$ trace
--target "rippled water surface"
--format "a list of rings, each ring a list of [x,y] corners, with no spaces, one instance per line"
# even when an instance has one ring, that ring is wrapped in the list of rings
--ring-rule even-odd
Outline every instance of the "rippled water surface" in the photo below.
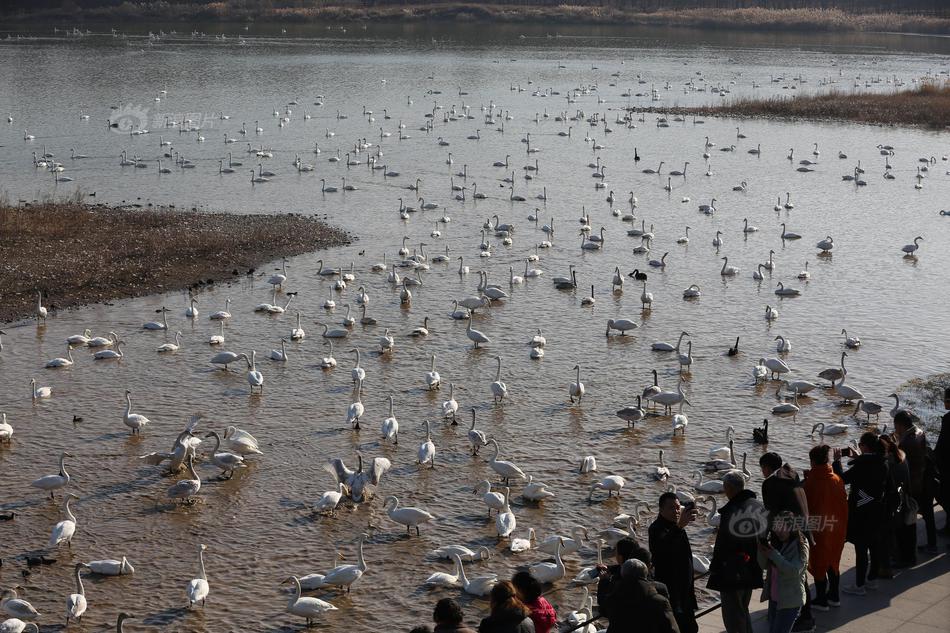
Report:
[[[228,38],[64,38],[59,34],[0,42],[0,110],[15,120],[0,127],[0,186],[12,200],[95,191],[101,202],[140,201],[229,211],[321,214],[359,237],[351,246],[290,259],[285,291],[298,293],[283,315],[263,316],[252,309],[271,298],[266,271],[200,292],[198,319],[186,319],[187,296],[178,292],[55,314],[44,323],[7,324],[0,361],[0,406],[15,430],[13,443],[0,449],[4,493],[0,506],[20,515],[0,525],[3,585],[18,583],[49,624],[60,621],[75,561],[129,556],[135,575],[87,581],[86,629],[97,629],[124,609],[169,631],[283,630],[301,623],[283,612],[282,579],[329,569],[336,549],[352,564],[358,535],[367,531],[367,573],[349,595],[317,593],[340,609],[324,619],[331,628],[366,631],[425,623],[437,597],[459,593],[422,587],[429,572],[451,569],[426,554],[441,544],[488,545],[497,555],[468,569],[470,575],[510,572],[545,556],[508,553],[472,489],[480,479],[496,479],[484,455],[472,458],[466,436],[470,408],[507,457],[557,494],[540,506],[523,503],[518,482],[511,492],[520,537],[532,526],[541,538],[582,525],[595,533],[639,499],[653,502],[663,487],[649,477],[659,449],[665,449],[675,484],[691,488],[693,474],[733,424],[738,455],[747,453],[756,489],[760,481],[751,429],[771,417],[771,447],[802,467],[815,422],[850,424],[846,434],[828,438],[836,446],[859,436],[858,419],[825,387],[812,392],[796,418],[772,418],[777,381],[753,387],[752,368],[761,356],[774,356],[777,334],[793,342],[786,359],[796,379],[813,380],[844,352],[842,327],[863,341],[848,357],[848,383],[889,409],[888,395],[909,379],[947,370],[947,277],[950,183],[946,134],[868,126],[689,119],[658,128],[655,114],[637,118],[634,129],[616,121],[625,106],[714,104],[731,98],[855,88],[885,91],[948,68],[950,44],[939,39],[863,36],[854,39],[587,30],[568,37],[475,26],[445,29],[260,32],[221,28]],[[202,461],[200,503],[176,509],[164,496],[174,478],[137,459],[144,453],[166,450],[193,412],[205,414],[198,431],[237,426],[257,436],[264,453],[228,482],[213,481],[216,469]],[[653,414],[631,431],[614,415],[658,375],[661,388],[677,388],[677,355],[650,351],[653,341],[674,341],[682,329],[691,333],[693,363],[685,378],[687,433],[671,437],[671,418]],[[375,500],[326,518],[312,514],[307,506],[334,485],[323,464],[337,456],[353,467],[357,451],[393,460]],[[62,511],[28,483],[51,472],[65,449],[79,527],[71,549],[57,552],[58,563],[19,577],[23,553],[41,549]],[[474,296],[480,269],[511,295],[473,320],[492,342],[473,350],[462,322],[448,318],[453,299]],[[225,373],[208,365],[217,324],[206,317],[232,299],[224,349],[257,353],[264,394],[250,394],[242,364]],[[124,360],[93,362],[90,350],[74,349],[71,369],[44,370],[45,360],[64,355],[64,337],[89,329],[126,340]],[[408,249],[431,258],[408,307],[373,262],[396,262],[405,235]],[[338,327],[362,284],[378,326],[357,325],[333,348],[337,369],[319,368],[329,350],[315,321]],[[409,539],[382,509],[382,497],[390,494],[437,517]],[[345,423],[354,345],[363,351],[365,413],[359,434]],[[186,610],[185,585],[195,575],[195,543],[204,542],[211,593],[206,609]],[[641,310],[641,287],[627,276],[621,293],[610,291],[614,268],[648,270],[653,309]],[[492,257],[479,258],[483,222],[492,215],[515,225],[511,246],[489,231]],[[140,436],[130,436],[122,421],[125,388],[151,423]],[[610,473],[626,478],[622,499],[587,498],[591,483]],[[268,360],[300,311],[308,337],[288,345],[289,363]],[[553,242],[532,265],[545,275],[509,287],[509,267],[523,275],[525,260],[545,238]],[[392,394],[400,427],[399,446],[381,444],[379,429]],[[433,420],[436,469],[415,465],[426,419]],[[356,279],[340,294],[318,269],[352,265]],[[582,251],[579,219],[586,211],[596,236],[604,226],[604,248]],[[419,178],[424,201],[440,205],[400,220],[398,199],[420,206],[409,185]],[[451,381],[460,407],[460,426],[442,423],[440,411]],[[160,174],[157,163],[165,151],[179,152],[196,167]],[[66,183],[31,163],[45,149],[65,166]],[[633,254],[641,239],[626,234],[642,222],[656,234],[649,254]],[[641,326],[627,336],[603,335],[608,319],[629,318]],[[595,557],[590,543],[567,560],[568,579]],[[509,393],[500,405],[491,400],[497,355]],[[31,377],[53,389],[53,398],[32,405],[27,390]],[[562,581],[551,598],[566,611],[581,595]],[[528,342],[539,327],[548,341],[543,360],[530,360]],[[578,289],[558,292],[550,280],[576,266]],[[707,553],[713,534],[701,526],[690,529],[695,552]],[[587,391],[580,404],[567,401],[576,363]],[[431,353],[443,380],[442,391],[424,390]],[[168,305],[170,333],[142,331]],[[249,170],[260,162],[277,176],[252,186]],[[190,118],[206,141],[163,124]],[[108,129],[106,119],[120,117],[150,134]],[[164,356],[154,350],[182,331],[181,351]],[[751,274],[772,250],[775,269],[756,282]],[[606,165],[606,189],[596,189],[589,162]],[[784,300],[772,294],[778,282],[800,289],[802,296]],[[373,146],[350,156],[362,164],[347,167],[345,155],[361,137]],[[601,114],[611,132],[577,118],[578,111]],[[242,165],[232,174],[217,173],[229,150]],[[118,165],[122,151],[145,160],[146,169]],[[833,257],[818,257],[815,243],[833,235]],[[904,258],[900,247],[923,236],[918,258]],[[577,473],[585,455],[597,456],[598,474]],[[866,187],[841,180],[860,162]],[[472,622],[488,606],[463,595]],[[357,190],[322,194],[320,180],[342,189],[342,177]],[[395,350],[382,355],[377,341],[388,327]],[[682,291],[693,283],[702,288],[701,298],[685,302]],[[366,167],[378,144],[386,171]],[[247,144],[272,150],[272,159],[246,153]],[[429,337],[408,336],[428,315]],[[723,255],[740,274],[720,276]],[[770,325],[763,316],[768,303],[781,313]],[[782,222],[802,240],[782,241]],[[795,171],[803,158],[817,163],[809,173]],[[517,202],[502,179],[513,173]],[[297,172],[296,154],[315,171]],[[696,211],[716,197],[712,216]],[[647,265],[668,252],[665,269]],[[597,86],[567,103],[570,91]],[[743,235],[743,218],[761,230]],[[449,247],[449,264],[431,262]],[[668,177],[689,161],[686,177]],[[740,354],[725,355],[738,335]],[[452,184],[468,187],[462,203]],[[583,307],[592,284],[596,303]],[[662,175],[642,174],[662,162]],[[807,262],[811,279],[796,278]],[[459,275],[459,255],[471,272]]]

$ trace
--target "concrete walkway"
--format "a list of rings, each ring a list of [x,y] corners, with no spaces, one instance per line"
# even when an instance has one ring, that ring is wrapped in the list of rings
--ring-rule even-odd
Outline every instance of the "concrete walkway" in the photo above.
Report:
[[[878,590],[869,590],[866,596],[841,595],[841,606],[827,612],[813,611],[818,633],[833,631],[849,633],[947,633],[950,629],[950,551],[947,547],[950,540],[938,532],[938,554],[930,555],[918,550],[918,565],[912,568],[895,571],[895,578],[891,580],[878,580]],[[767,602],[759,603],[759,592],[755,592],[751,606],[755,633],[767,633]],[[850,544],[846,544],[841,563],[842,586],[854,583],[854,549]],[[719,633],[724,631],[720,612],[716,610],[699,619],[700,633]],[[922,522],[918,520],[918,543],[926,543]],[[936,524],[941,527],[945,524],[944,512],[938,511]]]

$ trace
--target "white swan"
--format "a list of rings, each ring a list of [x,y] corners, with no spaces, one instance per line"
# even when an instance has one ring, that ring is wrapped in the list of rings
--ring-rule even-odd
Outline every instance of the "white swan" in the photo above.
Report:
[[[399,424],[394,414],[394,398],[391,394],[389,397],[389,415],[382,423],[381,430],[383,439],[391,442],[396,445],[398,445],[398,440]]]
[[[216,431],[211,431],[204,437],[213,437],[215,441],[215,445],[210,454],[211,462],[222,471],[219,479],[229,479],[233,476],[235,468],[246,468],[244,457],[227,451],[220,451],[221,440]]]
[[[250,366],[249,366],[246,377],[248,383],[250,387],[250,392],[253,393],[255,387],[259,388],[261,395],[263,391],[264,378],[262,374],[256,367],[256,351],[252,351]]]
[[[488,560],[491,556],[491,552],[486,546],[480,546],[476,551],[461,545],[448,545],[437,548],[430,553],[437,558],[452,560],[454,556],[458,556],[461,560],[469,562],[477,560]]]
[[[726,432],[726,444],[722,446],[713,448],[709,450],[709,459],[725,459],[729,457],[731,451],[729,443],[734,437],[735,429],[732,425],[728,425]]]
[[[163,344],[156,349],[157,352],[162,353],[168,353],[178,351],[180,348],[181,331],[177,331],[175,337],[175,343],[167,343]]]
[[[497,459],[500,451],[498,443],[496,439],[492,438],[487,441],[494,447],[494,452],[488,463],[491,468],[503,478],[506,484],[511,478],[526,479],[525,472],[512,462]]]
[[[258,455],[262,454],[257,440],[249,433],[234,426],[228,426],[225,431],[224,438],[228,448],[235,453],[243,456],[252,455]]]
[[[457,567],[460,577],[461,584],[464,592],[476,596],[484,596],[490,593],[493,587],[498,581],[497,575],[493,574],[475,577],[471,579],[467,578],[464,568],[460,565],[461,559],[457,554],[453,556],[453,560],[458,560]]]
[[[229,307],[231,302],[231,298],[230,297],[226,299],[225,310],[217,311],[209,315],[209,319],[214,320],[225,320],[230,319],[232,315],[229,311]]]
[[[71,493],[64,494],[64,504],[63,509],[66,519],[58,522],[53,528],[47,544],[47,548],[53,548],[63,543],[71,547],[71,540],[75,533],[77,525],[76,519],[69,506],[72,499],[79,499],[78,495]]]
[[[737,275],[740,271],[740,269],[736,267],[728,265],[728,257],[722,257],[723,262],[724,262],[720,272],[721,276],[733,276]]]
[[[791,352],[792,346],[790,341],[780,334],[779,336],[776,336],[774,340],[779,342],[776,345],[776,349],[777,353],[783,354],[787,354]]]
[[[134,573],[134,568],[124,555],[121,560],[109,559],[90,561],[87,565],[93,573],[100,575],[112,576],[123,575],[130,575]]]
[[[282,337],[280,341],[281,349],[272,349],[270,353],[270,359],[275,361],[282,362],[286,362],[288,358],[286,351],[286,340]]]
[[[589,493],[589,500],[591,499],[594,491],[599,489],[608,491],[608,498],[611,497],[613,492],[617,492],[619,498],[620,496],[620,492],[626,483],[623,477],[616,475],[611,475],[603,478],[602,480],[591,485]]]
[[[407,535],[410,534],[411,527],[415,527],[418,536],[420,533],[418,526],[434,519],[433,515],[423,509],[415,507],[399,507],[399,501],[397,497],[393,496],[389,496],[385,501],[383,507],[392,521],[405,525],[407,529]]]
[[[476,422],[476,411],[475,407],[472,407],[472,421],[470,429],[467,434],[467,438],[472,446],[472,454],[473,456],[477,455],[479,447],[488,446],[488,440],[486,434],[482,431],[475,428]]]
[[[580,378],[580,366],[576,364],[573,368],[576,372],[576,380],[569,385],[569,394],[571,403],[573,404],[575,397],[579,403],[585,393],[585,387]]]
[[[488,508],[488,516],[491,517],[491,511],[494,510],[498,513],[504,510],[506,503],[504,493],[492,492],[491,488],[492,484],[487,480],[483,480],[473,489],[473,494],[478,495]]]
[[[497,402],[504,399],[508,392],[506,383],[501,380],[501,371],[502,361],[500,356],[496,356],[497,366],[495,380],[491,383],[490,388],[493,396],[493,400]]]
[[[458,402],[454,398],[454,383],[450,383],[448,399],[441,404],[443,418],[452,418],[454,424],[455,423],[456,413],[459,406]]]
[[[12,426],[7,421],[6,413],[2,413],[0,416],[0,444],[5,441],[9,444],[11,442],[13,433],[14,431]]]
[[[82,563],[76,563],[75,567],[76,593],[71,594],[67,599],[66,610],[66,625],[68,626],[69,620],[73,619],[80,623],[82,616],[87,609],[87,602],[81,577],[81,571],[90,567]],[[0,633],[4,633],[3,625],[0,625]]]
[[[768,369],[773,379],[777,376],[791,371],[790,367],[782,360],[774,357],[767,358],[760,358],[759,363]]]
[[[842,329],[841,333],[845,338],[845,346],[850,348],[855,349],[859,348],[862,344],[860,338],[855,336],[849,336],[846,329]]]
[[[850,386],[845,384],[847,376],[845,374],[834,388],[835,392],[844,399],[844,403],[850,403],[851,401],[864,399],[865,397],[860,391]]]
[[[417,464],[422,465],[428,463],[431,469],[435,467],[434,461],[436,450],[434,443],[431,438],[430,424],[428,420],[424,420],[424,425],[426,429],[426,439],[420,446],[417,452]]]
[[[46,368],[60,368],[72,366],[74,363],[71,353],[71,347],[67,342],[67,357],[65,358],[60,357],[49,360],[45,365]]]
[[[664,458],[664,450],[660,448],[659,455],[659,465],[654,467],[652,475],[655,480],[659,481],[668,479],[671,475],[670,469],[665,465]]]
[[[689,332],[682,331],[675,346],[667,342],[654,342],[651,346],[652,351],[664,351],[662,352],[674,351],[679,352],[682,341],[685,336],[689,336]]]
[[[535,482],[530,474],[528,477],[528,482],[524,487],[522,491],[522,498],[527,501],[538,502],[542,501],[545,499],[556,496],[553,492],[547,489],[545,483]]]
[[[190,304],[187,309],[186,307],[185,316],[189,318],[197,318],[199,311],[197,307],[198,301],[196,297],[190,297]]]
[[[697,491],[713,493],[722,493],[724,489],[724,483],[720,480],[711,480],[703,481],[704,473],[698,470],[694,473],[697,481],[694,487]]]
[[[362,381],[358,379],[354,387],[355,401],[348,406],[345,418],[345,423],[353,425],[352,427],[355,431],[360,429],[359,420],[364,413],[365,409],[361,401]]]
[[[461,558],[454,558],[455,575],[445,572],[436,572],[430,575],[426,580],[424,584],[428,586],[436,586],[452,588],[461,586],[462,563]]]
[[[162,322],[157,322],[153,321],[144,323],[142,327],[147,330],[168,330],[167,318],[166,315],[168,311],[164,306],[159,310],[162,316]]]
[[[510,487],[503,487],[504,493],[504,503],[502,507],[495,516],[495,528],[499,538],[507,538],[513,533],[516,528],[517,524],[516,518],[509,505]]]
[[[15,589],[5,589],[0,596],[0,608],[12,617],[24,620],[33,620],[40,617],[40,613],[35,609],[31,603],[18,597]]]
[[[175,484],[167,489],[166,496],[171,499],[177,501],[181,500],[190,503],[194,503],[194,498],[200,490],[201,486],[201,480],[194,468],[194,459],[190,452],[186,459],[186,466],[192,479],[186,479],[180,480]]]
[[[530,550],[534,547],[535,535],[535,528],[529,528],[528,537],[526,538],[515,537],[510,540],[509,548],[512,553],[518,553]]]
[[[555,553],[555,562],[551,563],[547,562],[537,563],[529,567],[528,572],[537,580],[542,583],[552,583],[564,577],[565,573],[565,567],[561,555],[561,550],[564,544],[563,539],[559,539]]]
[[[343,565],[337,566],[324,575],[323,586],[330,586],[345,587],[348,594],[353,584],[361,578],[367,570],[363,552],[364,546],[364,541],[369,537],[365,534],[360,534],[357,547],[357,564]]]
[[[299,579],[295,576],[291,576],[281,583],[293,582],[296,590],[294,595],[289,599],[286,611],[290,614],[305,618],[309,628],[313,620],[328,611],[338,610],[335,606],[323,600],[317,598],[301,596],[302,591]]]
[[[345,486],[342,482],[338,482],[336,490],[328,491],[324,492],[322,496],[313,505],[314,510],[318,512],[328,512],[332,516],[343,497],[345,492]]]
[[[844,433],[848,430],[849,426],[845,424],[834,423],[828,424],[822,423],[818,423],[813,426],[811,433],[813,435],[817,429],[820,436],[829,435],[835,435]]]
[[[199,573],[198,577],[189,581],[186,592],[189,600],[189,606],[192,607],[200,600],[204,607],[210,590],[206,575],[203,554],[207,547],[205,544],[198,544]]]

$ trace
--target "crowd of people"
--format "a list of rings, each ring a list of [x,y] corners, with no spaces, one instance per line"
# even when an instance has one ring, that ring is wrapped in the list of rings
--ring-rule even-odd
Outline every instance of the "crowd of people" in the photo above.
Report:
[[[862,433],[856,449],[815,445],[809,452],[809,468],[800,475],[774,451],[760,456],[763,479],[760,500],[740,471],[730,471],[721,478],[727,502],[720,510],[719,527],[709,568],[707,588],[719,592],[723,624],[727,633],[752,633],[749,605],[756,589],[768,604],[768,633],[801,633],[815,630],[815,614],[840,606],[842,593],[859,598],[878,588],[878,581],[894,578],[895,569],[916,565],[918,552],[938,553],[933,500],[946,509],[950,496],[950,471],[950,390],[944,392],[945,414],[937,443],[931,447],[917,417],[905,409],[895,413],[893,434]],[[597,592],[598,618],[608,621],[607,633],[697,633],[694,558],[685,528],[699,516],[694,503],[683,504],[674,492],[660,495],[658,515],[649,527],[647,547],[630,537],[616,544],[614,565],[600,565]],[[549,633],[557,630],[557,616],[552,605],[543,597],[543,586],[526,571],[518,571],[510,581],[498,582],[490,592],[490,614],[478,625],[478,633]],[[438,601],[433,613],[434,633],[476,633],[463,623],[463,611],[457,602],[448,598]],[[855,547],[855,582],[841,585],[840,561],[846,541]],[[917,543],[917,516],[923,517],[927,542]],[[432,632],[427,625],[410,633]],[[941,531],[950,536],[950,522]],[[814,596],[807,576],[814,580]]]

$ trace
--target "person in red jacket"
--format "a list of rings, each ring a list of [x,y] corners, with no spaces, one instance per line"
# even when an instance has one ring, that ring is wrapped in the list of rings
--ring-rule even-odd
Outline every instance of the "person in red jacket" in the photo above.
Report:
[[[549,633],[555,625],[557,620],[555,609],[542,595],[542,584],[526,571],[518,571],[512,578],[512,582],[516,588],[523,603],[532,610],[530,616],[534,624],[536,633]]]

